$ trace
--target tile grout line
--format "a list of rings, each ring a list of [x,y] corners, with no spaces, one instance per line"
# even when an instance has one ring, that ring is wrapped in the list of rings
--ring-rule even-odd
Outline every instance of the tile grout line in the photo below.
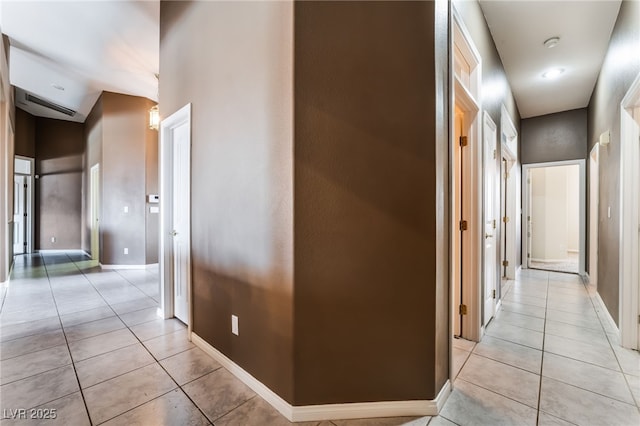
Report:
[[[38,254],[42,259],[43,264],[49,285],[49,287],[56,309],[58,313],[58,318],[60,325],[67,347],[67,349],[78,387],[88,419],[91,424],[93,423],[90,415],[84,394],[83,390],[81,386],[76,368],[71,352],[68,340],[63,328],[62,322],[57,305],[51,284],[51,280],[47,266],[44,257],[39,252]],[[67,255],[68,260],[72,259]]]
[[[547,274],[546,294],[545,315],[543,329],[543,334],[541,354],[541,358],[539,378],[539,383],[538,396],[536,416],[536,425],[539,425],[540,411],[542,392],[542,383],[544,363],[545,347],[546,333],[547,313],[547,309],[549,293],[549,277]]]

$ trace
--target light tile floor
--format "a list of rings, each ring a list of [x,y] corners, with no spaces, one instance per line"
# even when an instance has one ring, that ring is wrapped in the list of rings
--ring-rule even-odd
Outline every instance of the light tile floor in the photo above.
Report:
[[[157,272],[148,270],[102,270],[81,254],[44,254],[18,257],[9,286],[0,289],[0,406],[5,424],[87,425],[92,424],[123,425],[290,425],[286,419],[186,338],[186,328],[177,320],[162,321],[157,315],[159,292]],[[569,425],[640,425],[640,354],[620,348],[613,328],[606,322],[593,298],[593,290],[582,285],[576,276],[529,270],[516,281],[505,284],[503,304],[480,344],[459,339],[454,340],[453,366],[456,377],[454,390],[439,417],[373,419],[302,423],[322,426],[463,425]],[[56,420],[34,420],[10,419],[21,408],[42,415],[55,408]]]

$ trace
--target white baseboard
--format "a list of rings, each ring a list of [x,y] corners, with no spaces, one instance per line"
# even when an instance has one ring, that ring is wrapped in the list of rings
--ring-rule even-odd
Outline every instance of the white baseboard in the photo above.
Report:
[[[306,421],[318,421],[344,419],[411,416],[434,416],[438,414],[444,405],[451,391],[451,386],[448,380],[434,400],[392,401],[337,404],[310,405],[306,406],[293,406],[286,401],[238,365],[205,341],[195,333],[191,333],[191,339],[193,343],[214,359],[271,405],[291,422]]]
[[[35,253],[46,254],[86,254],[88,253],[84,250],[80,249],[41,249],[37,250],[34,250]]]
[[[114,269],[118,269],[122,270],[127,269],[127,270],[142,269],[151,269],[158,268],[158,263],[153,264],[133,265],[114,265],[116,264],[106,265],[100,263],[100,268],[110,270]]]
[[[598,291],[595,292],[595,297],[599,305],[599,306],[604,313],[604,321],[607,321],[612,328],[618,336],[619,338],[620,334],[620,331],[618,327],[612,317],[609,311],[601,297]]]

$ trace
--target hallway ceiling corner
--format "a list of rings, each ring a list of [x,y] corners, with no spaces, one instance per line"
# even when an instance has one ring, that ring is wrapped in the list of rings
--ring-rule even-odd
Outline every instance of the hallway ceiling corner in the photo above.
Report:
[[[158,83],[156,76],[159,69],[159,1],[55,1],[27,2],[3,0],[0,26],[10,41],[10,83],[16,87],[16,106],[38,116],[79,122],[83,122],[102,91],[107,91],[149,98],[157,101]],[[73,117],[57,112],[26,100],[26,93],[77,112]]]
[[[578,1],[509,1],[479,0],[482,9],[503,64],[522,118],[526,118],[586,107],[589,101],[608,47],[610,38],[621,4],[620,0]],[[555,79],[545,79],[542,74],[554,68],[564,69],[562,75]],[[559,37],[559,43],[550,49],[543,42],[553,37]]]

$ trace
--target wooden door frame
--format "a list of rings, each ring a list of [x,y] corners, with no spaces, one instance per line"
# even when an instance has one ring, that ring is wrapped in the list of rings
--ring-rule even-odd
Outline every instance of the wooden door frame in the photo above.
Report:
[[[640,107],[640,75],[639,73],[620,104],[620,181],[620,228],[619,251],[619,317],[621,346],[634,349],[640,349],[638,320],[640,313],[640,293],[639,284],[640,280],[639,249],[639,242],[640,209],[637,191],[637,185],[640,173],[638,155],[640,150],[638,140],[634,140],[629,128],[634,122],[629,110]]]
[[[160,268],[161,304],[162,316],[166,319],[174,317],[174,310],[173,253],[173,240],[171,236],[173,219],[172,218],[173,196],[172,192],[173,174],[173,130],[187,123],[191,140],[191,104],[189,103],[160,122],[160,146],[159,153],[160,175],[160,254],[159,258]],[[190,340],[191,338],[193,321],[190,249],[187,258],[187,284],[188,334]],[[190,248],[191,240],[190,218],[191,214],[191,201],[185,206],[189,231],[186,237],[186,243]],[[190,182],[188,182],[189,188],[186,189],[190,192]],[[188,156],[190,157],[190,142]]]
[[[586,160],[582,159],[578,160],[570,160],[553,162],[525,164],[522,166],[523,174],[522,183],[523,205],[523,218],[526,218],[530,216],[529,188],[530,170],[537,168],[544,168],[548,167],[578,165],[579,169],[579,258],[578,274],[582,277],[585,277],[586,251]],[[522,258],[523,256],[522,269],[529,269],[528,252],[528,243],[530,239],[527,228],[527,220],[523,220],[522,241]]]

